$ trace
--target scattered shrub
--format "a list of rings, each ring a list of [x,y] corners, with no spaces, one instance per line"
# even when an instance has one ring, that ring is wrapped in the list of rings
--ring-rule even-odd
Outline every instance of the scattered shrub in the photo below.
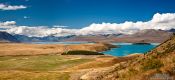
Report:
[[[138,73],[138,71],[132,68],[129,68],[128,73],[130,76],[134,75]]]
[[[175,58],[172,59],[173,63],[175,63]]]
[[[142,66],[143,70],[157,69],[163,66],[163,64],[160,60],[154,59],[148,59],[150,60],[146,60]]]
[[[97,52],[91,51],[79,50],[75,50],[71,51],[65,52],[61,55],[103,55],[105,54]]]

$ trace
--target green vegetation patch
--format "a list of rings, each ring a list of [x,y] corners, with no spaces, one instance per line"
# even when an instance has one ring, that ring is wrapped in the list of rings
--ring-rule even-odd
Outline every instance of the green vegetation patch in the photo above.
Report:
[[[76,50],[72,51],[65,52],[61,55],[103,55],[105,54],[97,52],[91,51],[79,50]]]
[[[10,56],[0,57],[0,70],[15,70],[32,71],[47,71],[60,70],[74,66],[87,62],[92,61],[92,59],[86,59],[74,57],[70,58],[58,55],[39,55],[35,56]]]

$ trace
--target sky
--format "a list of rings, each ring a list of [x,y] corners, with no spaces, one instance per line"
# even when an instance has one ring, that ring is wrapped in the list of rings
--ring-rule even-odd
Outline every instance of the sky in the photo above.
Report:
[[[57,30],[54,32],[59,34],[57,35],[61,35],[63,33],[67,33],[65,29],[72,34],[76,34],[82,32],[84,32],[84,34],[92,33],[93,34],[94,32],[98,33],[102,31],[106,33],[113,33],[115,32],[113,31],[118,31],[114,33],[125,33],[125,32],[132,33],[136,30],[140,29],[140,27],[144,27],[144,29],[151,29],[147,27],[151,25],[153,29],[167,29],[174,28],[175,26],[173,23],[174,19],[175,7],[174,2],[175,4],[175,0],[0,0],[0,23],[1,27],[0,28],[8,28],[8,32],[16,34],[27,34],[30,32],[32,35],[39,34],[41,34],[39,36],[43,35],[44,34],[46,35],[51,34],[52,29]],[[155,23],[153,20],[161,21],[161,19],[164,23],[165,24]],[[32,28],[35,28],[36,32],[31,32],[29,31],[34,29]],[[42,28],[47,28],[48,32],[47,32]],[[40,32],[37,32],[38,29],[41,30]],[[163,18],[158,18],[158,17],[162,17]],[[26,28],[21,28],[21,27],[25,27]],[[153,17],[156,16],[156,18]],[[30,30],[27,29],[30,28]],[[42,32],[43,29],[44,32]],[[137,23],[140,22],[142,23]],[[115,27],[110,27],[113,26]]]
[[[13,5],[23,5],[27,7],[27,8],[19,10],[12,10],[14,11],[8,10],[4,11],[0,11],[0,21],[16,21],[17,25],[38,26],[47,26],[60,25],[69,26],[72,28],[81,28],[87,26],[88,26],[93,23],[100,23],[104,22],[117,23],[121,23],[127,21],[145,21],[150,20],[155,13],[171,13],[175,12],[175,0],[0,0],[1,5],[2,4]]]

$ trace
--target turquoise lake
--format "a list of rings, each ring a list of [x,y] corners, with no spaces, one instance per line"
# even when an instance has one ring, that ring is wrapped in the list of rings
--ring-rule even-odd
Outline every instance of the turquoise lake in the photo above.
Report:
[[[132,43],[114,43],[112,44],[117,45],[120,47],[118,48],[114,48],[110,50],[106,51],[103,52],[103,53],[115,56],[124,56],[135,53],[140,53],[141,54],[146,52],[154,48],[159,44],[157,43],[153,43],[150,45],[132,45]]]
[[[110,50],[102,52],[102,53],[111,55],[116,56],[124,56],[135,53],[140,53],[141,54],[146,52],[152,49],[158,45],[158,43],[151,43],[151,45],[142,45],[136,44],[138,45],[134,44],[136,45],[132,45],[132,43],[113,43],[111,44],[119,46],[119,48],[113,48]],[[93,43],[85,42],[32,42],[32,44],[82,44],[86,43],[87,45],[87,43],[91,44]]]

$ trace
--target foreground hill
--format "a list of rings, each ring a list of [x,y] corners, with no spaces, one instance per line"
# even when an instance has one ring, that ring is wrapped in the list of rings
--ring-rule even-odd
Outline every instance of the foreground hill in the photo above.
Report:
[[[19,42],[17,39],[17,38],[6,32],[1,32],[0,30],[0,42]]]
[[[158,46],[154,49],[146,53],[142,56],[140,56],[134,59],[120,63],[117,64],[109,68],[106,68],[99,71],[99,70],[92,71],[87,73],[80,77],[81,79],[88,80],[174,80],[175,78],[175,35],[173,35],[170,39],[166,40],[166,41]],[[92,75],[97,74],[94,76]]]

